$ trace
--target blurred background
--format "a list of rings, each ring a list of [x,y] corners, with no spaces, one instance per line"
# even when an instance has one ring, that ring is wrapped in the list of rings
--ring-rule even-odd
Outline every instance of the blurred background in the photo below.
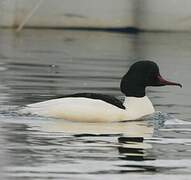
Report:
[[[167,0],[169,1],[161,0],[162,1],[154,0],[100,0],[95,1],[91,0],[51,0],[5,0],[0,0],[0,27],[19,27],[23,25],[26,27],[36,27],[41,28],[45,27],[54,28],[115,28],[125,28],[131,27],[142,30],[169,31],[189,31],[191,27],[191,13],[190,8],[191,2],[188,0]]]
[[[24,180],[62,179],[118,179],[125,180],[129,178],[133,180],[152,179],[168,179],[183,180],[190,179],[191,171],[191,158],[190,154],[191,148],[191,85],[190,81],[191,63],[191,0],[185,0],[42,0],[0,0],[0,160],[0,179],[6,180],[13,179]],[[31,103],[45,100],[68,94],[80,92],[90,92],[108,94],[123,100],[124,96],[119,89],[121,77],[127,72],[131,64],[139,60],[153,60],[159,65],[161,73],[165,78],[183,84],[183,88],[171,87],[148,87],[147,94],[158,112],[152,117],[143,121],[128,122],[116,124],[98,124],[59,122],[55,119],[39,117],[30,115],[22,116],[17,114],[17,109]],[[7,177],[1,177],[4,172]]]

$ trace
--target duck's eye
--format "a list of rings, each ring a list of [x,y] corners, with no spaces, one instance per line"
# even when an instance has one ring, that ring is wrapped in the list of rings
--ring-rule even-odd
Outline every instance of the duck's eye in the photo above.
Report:
[[[153,86],[151,85],[155,85],[158,81],[158,74],[153,72],[150,72],[147,79],[147,84]]]

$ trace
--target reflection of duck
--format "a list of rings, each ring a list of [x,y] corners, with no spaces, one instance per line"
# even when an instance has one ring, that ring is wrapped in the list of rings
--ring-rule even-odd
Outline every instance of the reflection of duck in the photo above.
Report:
[[[73,134],[85,134],[97,135],[101,134],[102,135],[115,134],[117,135],[122,134],[129,137],[143,137],[148,138],[152,137],[154,129],[153,126],[150,125],[148,121],[135,121],[117,122],[113,122],[109,123],[105,122],[99,123],[78,122],[68,121],[57,119],[59,120],[54,120],[52,123],[46,124],[41,128],[44,130],[50,132],[61,132]]]
[[[79,121],[94,122],[105,122],[118,121],[133,120],[142,118],[142,117],[153,113],[154,109],[152,104],[145,94],[145,88],[148,86],[153,86],[176,85],[181,86],[180,84],[164,80],[161,76],[157,64],[151,61],[140,61],[135,63],[131,66],[129,70],[122,79],[121,84],[121,90],[126,96],[124,103],[115,98],[111,96],[99,94],[91,93],[82,93],[65,96],[61,98],[46,101],[32,104],[21,110],[21,113],[30,113],[40,115],[66,119],[67,120]]]
[[[52,121],[52,123],[44,124],[41,126],[41,130],[48,132],[54,132],[58,133],[71,134],[76,136],[74,137],[87,138],[99,143],[99,137],[103,142],[103,137],[109,137],[109,142],[108,140],[106,144],[102,143],[101,146],[114,146],[118,151],[120,155],[119,159],[128,160],[134,160],[139,161],[147,159],[151,159],[147,155],[146,151],[152,148],[152,145],[144,142],[144,138],[148,139],[152,138],[154,131],[154,127],[152,124],[152,120],[148,118],[148,120],[136,121],[117,122],[105,123],[106,122],[99,123],[77,122],[61,120],[59,119]]]
[[[146,150],[152,148],[152,145],[144,142],[144,137],[119,137],[118,140],[118,142],[122,145],[118,147],[119,154],[120,153],[122,156],[119,158],[125,160],[142,161],[154,158],[152,156],[152,158],[147,156]]]

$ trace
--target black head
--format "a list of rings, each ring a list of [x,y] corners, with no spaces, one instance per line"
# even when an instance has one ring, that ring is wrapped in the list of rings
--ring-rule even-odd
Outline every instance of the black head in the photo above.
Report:
[[[176,85],[182,87],[182,85],[180,84],[168,81],[162,78],[160,74],[158,65],[154,62],[150,61],[138,61],[131,66],[129,70],[123,77],[121,83],[121,91],[127,96],[141,97],[145,96],[145,88],[148,86],[159,86],[172,85]]]

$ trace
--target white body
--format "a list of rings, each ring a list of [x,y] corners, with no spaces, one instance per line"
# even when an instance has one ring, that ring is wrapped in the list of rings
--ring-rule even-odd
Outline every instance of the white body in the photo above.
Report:
[[[31,104],[19,111],[23,114],[29,113],[38,115],[43,116],[59,118],[62,118],[66,120],[88,122],[104,122],[121,121],[134,120],[142,118],[144,116],[154,113],[154,109],[152,104],[146,95],[145,97],[140,98],[132,97],[126,97],[124,103],[126,109],[122,109],[115,106],[104,101],[97,99],[93,99],[81,97],[72,97],[55,99],[37,103]]]

